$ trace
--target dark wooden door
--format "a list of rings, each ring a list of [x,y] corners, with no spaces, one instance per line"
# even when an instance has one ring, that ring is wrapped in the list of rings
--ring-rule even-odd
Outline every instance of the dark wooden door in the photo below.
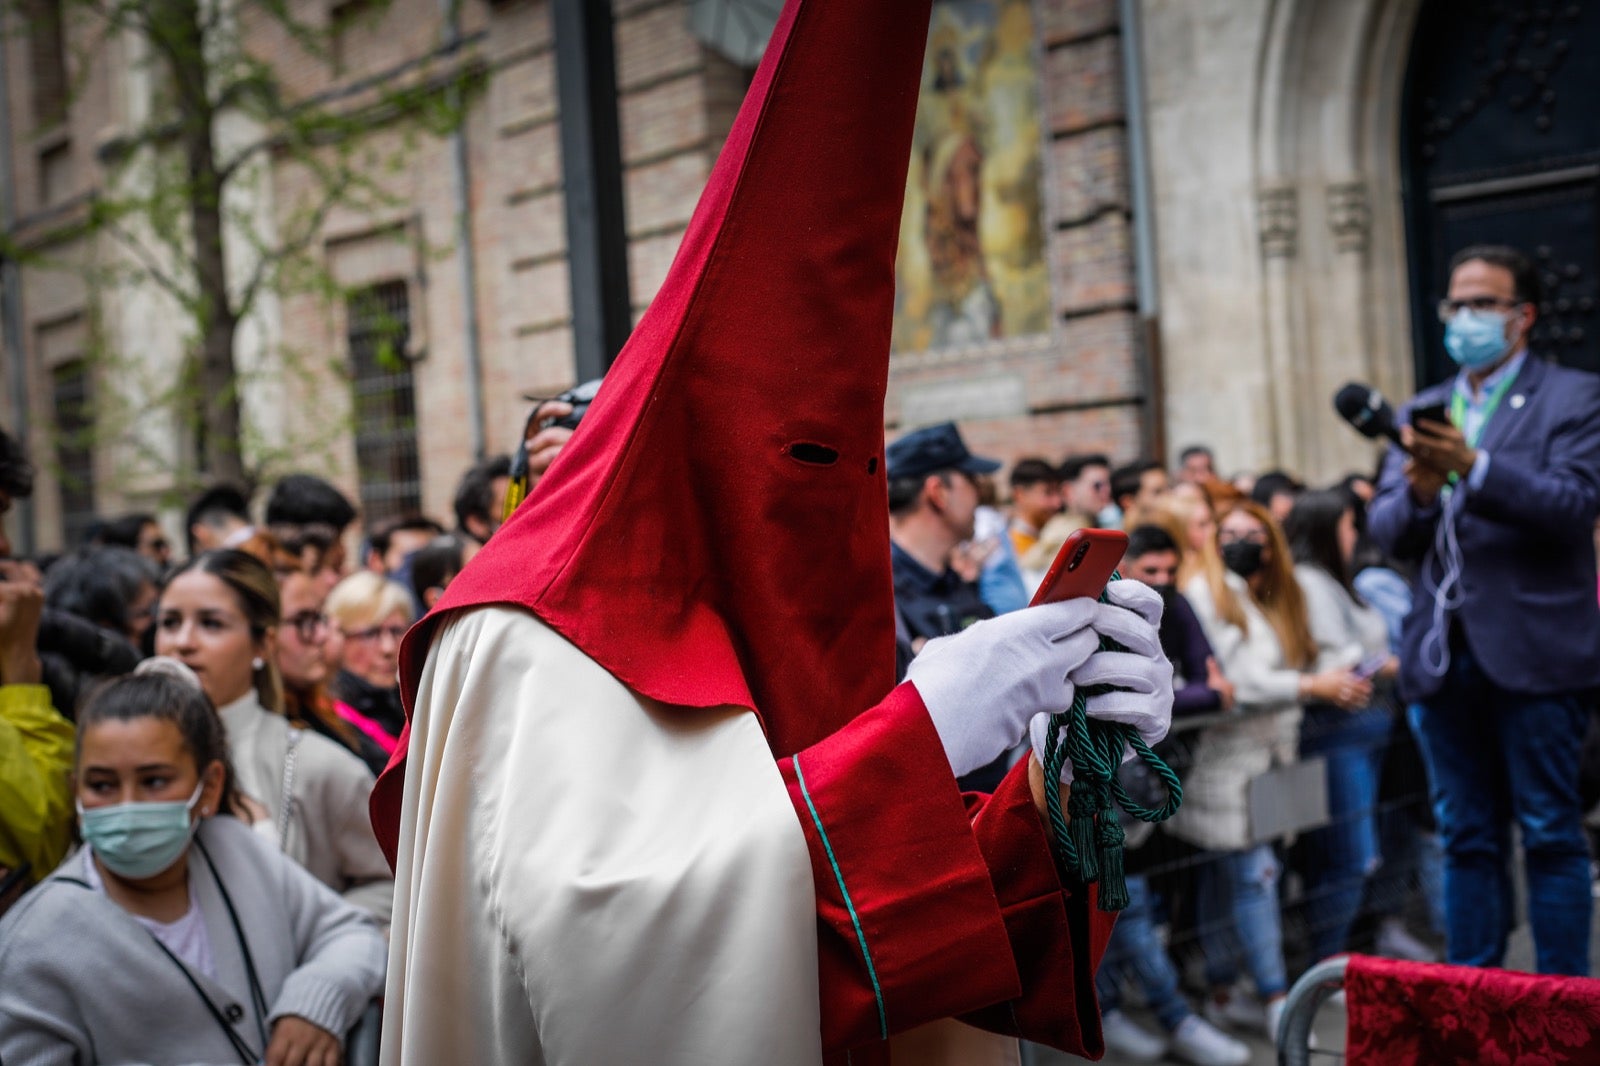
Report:
[[[1444,351],[1435,306],[1447,289],[1450,256],[1469,244],[1485,242],[1512,244],[1536,259],[1546,289],[1532,349],[1569,365],[1600,371],[1600,101],[1600,0],[1554,3],[1531,0],[1428,0],[1420,17],[1412,49],[1402,133],[1406,160],[1406,199],[1418,385],[1442,380],[1456,369]]]

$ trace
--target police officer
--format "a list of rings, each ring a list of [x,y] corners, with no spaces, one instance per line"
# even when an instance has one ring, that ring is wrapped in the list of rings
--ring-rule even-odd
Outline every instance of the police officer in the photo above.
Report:
[[[954,424],[948,422],[916,430],[898,439],[887,448],[892,561],[902,658],[907,660],[929,639],[957,632],[994,613],[982,602],[976,582],[963,579],[950,565],[959,545],[972,539],[980,492],[974,477],[999,470],[1000,462],[971,455]]]

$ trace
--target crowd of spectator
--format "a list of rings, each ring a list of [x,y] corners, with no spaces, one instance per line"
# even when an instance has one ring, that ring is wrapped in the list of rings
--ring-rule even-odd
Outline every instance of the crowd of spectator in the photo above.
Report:
[[[1174,670],[1174,731],[1159,751],[1181,774],[1185,801],[1175,817],[1155,831],[1129,824],[1128,897],[1098,979],[1108,1048],[1128,1059],[1218,1064],[1249,1061],[1246,1033],[1274,1034],[1294,971],[1355,947],[1426,962],[1440,959],[1444,940],[1438,851],[1421,763],[1396,691],[1401,624],[1411,607],[1411,566],[1391,559],[1365,532],[1375,481],[1359,474],[1315,491],[1282,470],[1223,479],[1208,448],[1185,448],[1172,472],[1153,458],[1117,465],[1101,454],[1021,458],[1009,466],[1010,502],[999,521],[986,522],[999,463],[971,454],[954,424],[917,429],[891,444],[887,458],[901,662],[910,662],[925,642],[1026,604],[1067,536],[1083,527],[1122,528],[1130,540],[1120,573],[1155,587],[1167,604],[1160,635]],[[1140,1025],[1121,1007],[1131,988],[1159,1026],[1160,1034]],[[964,780],[979,789],[1005,770],[1004,761]],[[1141,763],[1124,766],[1123,785],[1135,794]]]
[[[187,510],[181,559],[154,515],[139,512],[104,521],[69,553],[20,561],[0,536],[0,915],[0,1057],[7,1061],[253,1061],[314,1066],[339,1062],[348,1030],[381,990],[394,880],[372,831],[367,798],[405,723],[396,680],[400,639],[498,523],[510,462],[504,457],[476,465],[461,480],[454,534],[426,515],[403,515],[361,529],[355,566],[346,551],[357,539],[357,508],[332,484],[309,474],[290,475],[266,490],[257,521],[247,492],[225,485],[201,492]],[[0,514],[33,491],[33,470],[17,442],[0,431]],[[142,1023],[157,1004],[169,1014],[161,1027]],[[65,929],[88,933],[62,950]]]
[[[1026,606],[1067,538],[1086,526],[1126,531],[1122,576],[1150,584],[1166,603],[1159,636],[1174,669],[1174,728],[1158,751],[1181,775],[1183,807],[1162,827],[1127,824],[1128,900],[1097,978],[1107,1046],[1127,1059],[1246,1063],[1245,1032],[1274,1036],[1296,970],[1355,947],[1409,959],[1498,964],[1511,926],[1509,823],[1521,824],[1540,970],[1586,973],[1591,879],[1576,769],[1591,718],[1595,599],[1594,528],[1600,444],[1559,419],[1527,455],[1482,428],[1519,372],[1509,409],[1521,410],[1546,374],[1506,347],[1489,379],[1470,378],[1450,430],[1406,422],[1378,477],[1356,474],[1316,489],[1281,469],[1223,478],[1210,448],[1186,447],[1171,469],[1153,457],[1119,464],[1100,453],[1025,457],[1004,465],[972,453],[953,423],[921,428],[892,441],[885,456],[900,676],[930,641]],[[18,561],[0,533],[0,915],[0,1060],[216,1061],[237,1056],[291,1066],[337,1062],[344,1034],[379,990],[394,883],[369,821],[367,796],[405,726],[396,672],[402,638],[498,527],[515,470],[544,470],[571,432],[531,418],[522,455],[478,462],[460,480],[452,527],[420,513],[357,527],[358,511],[336,487],[308,473],[287,476],[264,492],[258,519],[244,489],[217,485],[185,511],[181,560],[155,515],[135,512],[102,522],[84,545],[57,556]],[[1480,292],[1469,285],[1482,250],[1453,279],[1446,322],[1526,297],[1515,259],[1493,260]],[[32,469],[17,443],[0,432],[0,514],[32,492]],[[992,787],[1019,751],[962,778],[967,789]],[[1528,615],[1512,633],[1490,579]],[[1150,793],[1141,762],[1120,771],[1129,795]],[[1161,1031],[1140,1026],[1122,1005],[1135,991]],[[1546,666],[1525,633],[1570,653]],[[159,1028],[139,1024],[154,1002],[175,1013]],[[1560,390],[1595,400],[1593,383],[1562,378]]]

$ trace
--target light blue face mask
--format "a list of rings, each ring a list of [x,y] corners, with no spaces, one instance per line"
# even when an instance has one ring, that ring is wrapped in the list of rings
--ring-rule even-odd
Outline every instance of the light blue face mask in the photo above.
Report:
[[[1503,312],[1477,311],[1470,308],[1463,308],[1452,316],[1446,325],[1445,346],[1452,359],[1460,366],[1470,371],[1483,369],[1494,365],[1510,349],[1505,330],[1510,317]]]
[[[170,868],[186,850],[196,827],[191,821],[191,813],[204,787],[202,780],[188,801],[132,802],[112,806],[86,809],[78,802],[82,836],[106,868],[120,877],[136,880],[152,877]]]

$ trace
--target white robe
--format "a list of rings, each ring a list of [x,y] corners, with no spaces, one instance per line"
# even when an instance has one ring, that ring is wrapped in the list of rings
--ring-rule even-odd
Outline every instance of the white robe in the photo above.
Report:
[[[586,655],[524,610],[499,606],[474,609],[447,620],[434,639],[421,677],[405,775],[383,1037],[383,1063],[422,1066],[446,1063],[590,1066],[756,1063],[772,1066],[818,1066],[821,1058],[815,898],[806,840],[758,721],[744,709],[669,710],[628,690]]]

